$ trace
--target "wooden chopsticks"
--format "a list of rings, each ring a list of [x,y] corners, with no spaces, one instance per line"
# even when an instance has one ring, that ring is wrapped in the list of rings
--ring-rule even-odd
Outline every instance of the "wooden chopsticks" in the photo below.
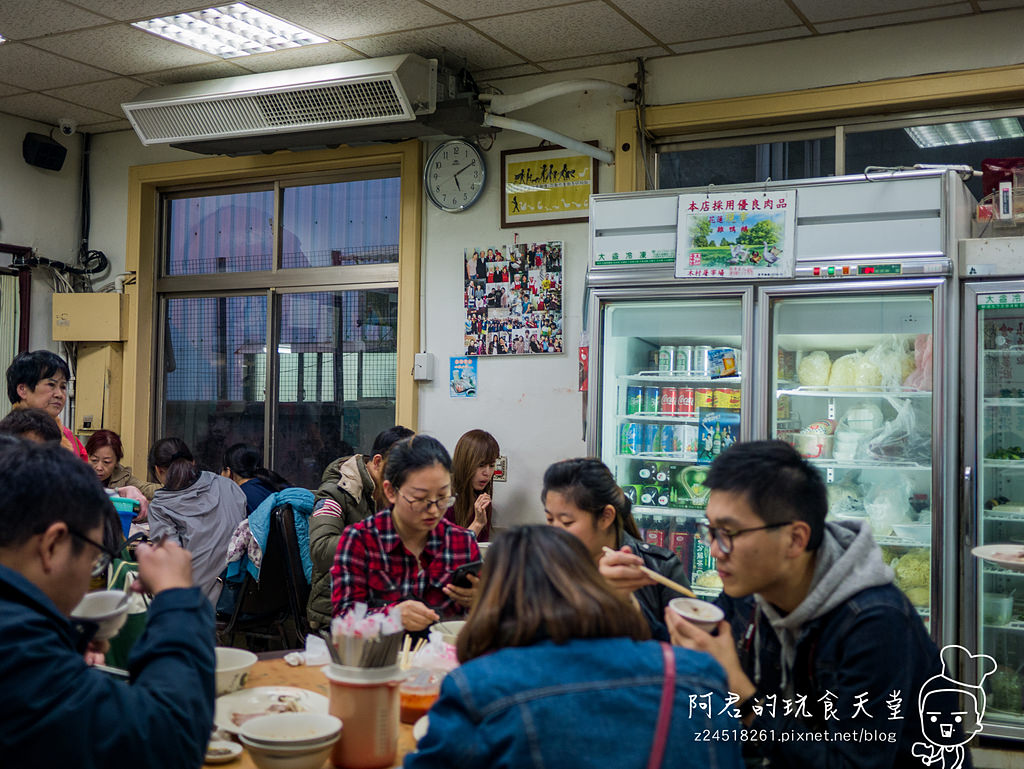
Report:
[[[651,579],[680,593],[685,596],[693,598],[697,598],[696,594],[686,587],[678,583],[643,565],[640,565],[635,567]],[[606,546],[602,549],[609,553],[613,553],[618,552]]]

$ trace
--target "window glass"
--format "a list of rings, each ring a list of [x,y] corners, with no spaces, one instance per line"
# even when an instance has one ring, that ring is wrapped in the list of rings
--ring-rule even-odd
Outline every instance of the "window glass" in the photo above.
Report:
[[[388,263],[397,262],[400,219],[400,178],[383,178],[284,188],[283,195],[282,268],[293,268]]]
[[[271,269],[273,246],[273,190],[171,199],[168,208],[168,249],[165,264],[165,275],[181,275],[242,272]]]
[[[834,137],[767,143],[754,143],[747,145],[662,152],[658,154],[658,189],[764,182],[768,178],[775,180],[809,178],[832,175],[835,171],[835,142]]]
[[[217,296],[193,298],[173,298],[166,301],[166,329],[163,360],[164,382],[163,428],[158,437],[181,437],[191,449],[198,464],[202,469],[218,472],[222,469],[225,450],[234,443],[245,442],[257,447],[263,446],[265,413],[265,375],[261,374],[256,361],[266,353],[266,297],[261,296]]]

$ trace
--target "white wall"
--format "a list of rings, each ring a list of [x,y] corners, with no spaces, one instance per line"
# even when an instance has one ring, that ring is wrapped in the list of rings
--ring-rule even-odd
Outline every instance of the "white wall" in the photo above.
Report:
[[[505,131],[487,155],[489,183],[476,206],[458,215],[446,214],[425,204],[423,237],[424,350],[436,355],[435,381],[420,386],[420,429],[441,439],[450,449],[467,429],[482,428],[494,433],[509,461],[509,482],[495,492],[498,525],[541,520],[540,481],[545,468],[553,460],[583,454],[581,396],[577,393],[578,369],[576,350],[581,331],[583,282],[588,255],[588,230],[585,224],[520,228],[519,241],[563,240],[565,244],[564,355],[479,360],[480,391],[477,400],[450,400],[446,384],[448,357],[460,353],[463,330],[462,283],[464,248],[510,241],[514,231],[499,229],[500,150],[536,146],[535,138]],[[1024,60],[1017,30],[1024,27],[1024,10],[889,29],[849,33],[649,61],[648,103],[659,104],[790,90],[927,73],[1015,64]],[[197,157],[189,153],[142,148],[132,133],[98,135],[94,140],[93,247],[107,251],[115,273],[124,268],[128,169],[131,165]],[[582,139],[597,139],[608,149],[614,140],[614,113],[623,106],[599,93],[565,98],[515,113],[515,118],[537,123]],[[628,84],[634,77],[634,65],[626,64],[495,82],[509,94],[545,83],[580,77],[597,77]],[[601,191],[612,191],[612,170],[604,166],[599,177]]]
[[[33,247],[39,256],[70,263],[76,258],[79,229],[80,136],[56,138],[68,151],[62,170],[54,171],[28,165],[22,157],[22,143],[26,133],[49,134],[49,127],[29,120],[0,114],[0,242],[12,245]],[[48,272],[36,268],[32,273],[30,324],[30,349],[48,349],[59,351],[51,335],[51,291]],[[10,256],[0,254],[0,264],[9,266]],[[4,371],[10,361],[0,361]]]

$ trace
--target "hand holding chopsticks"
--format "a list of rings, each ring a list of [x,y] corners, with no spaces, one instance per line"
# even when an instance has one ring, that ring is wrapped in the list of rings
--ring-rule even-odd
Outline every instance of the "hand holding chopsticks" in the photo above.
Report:
[[[658,583],[666,586],[687,597],[696,598],[696,595],[688,588],[641,564],[626,564],[620,563],[615,566],[636,569],[652,580]],[[609,547],[602,548],[607,553],[616,554],[619,552]]]

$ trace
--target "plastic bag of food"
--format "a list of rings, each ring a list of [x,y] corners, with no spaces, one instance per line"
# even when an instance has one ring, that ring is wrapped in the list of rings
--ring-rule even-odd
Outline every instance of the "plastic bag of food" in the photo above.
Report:
[[[865,517],[866,513],[863,501],[861,488],[851,475],[847,475],[841,482],[827,485],[828,511],[829,517]]]
[[[904,370],[904,365],[907,359],[907,346],[905,340],[895,335],[889,335],[865,353],[865,359],[871,363],[877,370],[878,381],[873,385],[868,381],[858,382],[858,386],[870,386],[875,387],[880,386],[886,389],[894,389],[899,388],[906,377]],[[872,380],[876,375],[872,373]]]
[[[855,388],[859,391],[875,391],[883,384],[883,376],[881,370],[866,354],[858,356],[854,364],[854,382]]]
[[[827,352],[823,351],[813,351],[802,358],[798,367],[798,379],[801,386],[826,386],[829,382],[829,378],[832,365],[831,360]]]
[[[931,390],[932,376],[932,334],[921,334],[916,337],[914,348],[915,368],[906,378],[903,383],[905,387],[926,391]]]
[[[930,581],[930,565],[929,550],[920,548],[914,548],[898,559],[894,566],[897,585],[905,592],[917,588],[928,588]]]
[[[874,478],[870,489],[864,499],[864,508],[867,513],[873,533],[877,536],[888,536],[892,534],[892,525],[912,522],[913,518],[909,500],[912,494],[912,484],[906,476],[898,473],[880,473]]]
[[[896,411],[896,418],[888,422],[868,440],[867,452],[870,459],[885,460],[899,459],[923,463],[929,463],[931,459],[931,444],[930,425],[927,418],[923,419],[924,430],[918,427],[919,422],[913,402],[909,399],[886,398]]]
[[[853,389],[855,382],[857,361],[862,355],[858,352],[839,357],[833,364],[828,382],[830,389]]]

